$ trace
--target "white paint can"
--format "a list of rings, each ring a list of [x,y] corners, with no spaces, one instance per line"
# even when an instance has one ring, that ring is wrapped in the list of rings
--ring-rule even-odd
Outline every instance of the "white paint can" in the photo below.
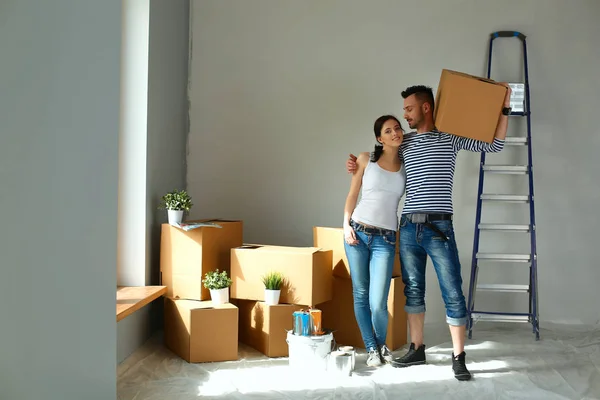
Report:
[[[289,365],[290,367],[303,372],[326,371],[329,357],[335,345],[333,334],[329,333],[323,335],[305,336],[295,335],[292,331],[288,331],[286,342],[288,343],[289,355]]]
[[[351,346],[340,346],[339,349],[341,351],[350,354],[350,355],[352,359],[352,370],[356,369],[355,368],[355,362],[356,354],[355,349]]]
[[[329,370],[333,373],[337,375],[346,376],[350,376],[352,372],[352,358],[351,354],[339,350],[331,353],[329,366]]]

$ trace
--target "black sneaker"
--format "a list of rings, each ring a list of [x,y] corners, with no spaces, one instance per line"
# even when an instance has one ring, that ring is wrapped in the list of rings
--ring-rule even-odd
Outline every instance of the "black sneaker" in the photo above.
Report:
[[[467,381],[471,379],[472,375],[468,370],[465,364],[465,357],[466,355],[464,351],[456,357],[453,352],[452,357],[453,355],[452,364],[452,368],[454,372],[455,378],[460,381]]]
[[[395,359],[391,362],[392,366],[399,368],[403,367],[407,367],[415,365],[421,365],[426,363],[425,348],[424,344],[415,349],[415,344],[411,342],[410,348],[407,353],[403,356]]]

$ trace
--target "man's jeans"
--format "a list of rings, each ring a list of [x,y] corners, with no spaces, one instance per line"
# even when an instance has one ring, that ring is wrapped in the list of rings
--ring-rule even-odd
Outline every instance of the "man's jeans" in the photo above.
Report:
[[[431,258],[437,274],[442,296],[446,308],[447,324],[455,326],[461,326],[466,324],[466,304],[462,289],[461,267],[454,235],[453,225],[451,220],[432,221],[431,224],[437,227],[447,237],[447,241],[432,229],[421,223],[413,223],[403,216],[400,223],[400,246],[399,250],[401,261],[402,277],[405,288],[406,305],[405,309],[407,313],[416,314],[425,312],[425,275],[427,255]]]
[[[349,263],[352,281],[355,315],[365,346],[367,350],[374,349],[386,342],[388,323],[388,312],[387,303],[394,262],[396,242],[396,232],[391,230],[368,228],[351,221],[356,237],[359,243],[355,245],[350,245],[345,242],[345,251]]]

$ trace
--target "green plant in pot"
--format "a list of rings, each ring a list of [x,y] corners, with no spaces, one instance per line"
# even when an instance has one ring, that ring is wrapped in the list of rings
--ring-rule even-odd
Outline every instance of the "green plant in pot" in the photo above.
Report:
[[[168,213],[168,221],[170,225],[180,224],[182,221],[184,212],[189,212],[193,205],[192,200],[188,193],[184,190],[174,190],[162,196],[159,209],[166,209]]]
[[[229,302],[229,288],[232,284],[232,280],[228,276],[226,271],[219,272],[217,268],[215,271],[210,271],[206,273],[204,278],[202,282],[205,288],[209,289],[212,301],[215,305],[227,303]]]
[[[270,272],[263,276],[262,280],[265,287],[265,303],[268,305],[275,305],[279,303],[281,288],[284,282],[284,278],[282,274],[278,272]]]

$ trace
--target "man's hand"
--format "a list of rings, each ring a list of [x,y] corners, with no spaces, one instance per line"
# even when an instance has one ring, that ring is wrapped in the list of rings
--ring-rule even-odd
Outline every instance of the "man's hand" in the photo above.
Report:
[[[357,169],[357,165],[356,162],[357,158],[355,155],[351,154],[350,154],[346,164],[346,166],[348,173],[353,174],[355,173]]]
[[[507,88],[507,90],[504,101],[504,106],[506,107],[510,107],[510,99],[512,91],[512,90],[509,84],[505,82],[500,83]]]

